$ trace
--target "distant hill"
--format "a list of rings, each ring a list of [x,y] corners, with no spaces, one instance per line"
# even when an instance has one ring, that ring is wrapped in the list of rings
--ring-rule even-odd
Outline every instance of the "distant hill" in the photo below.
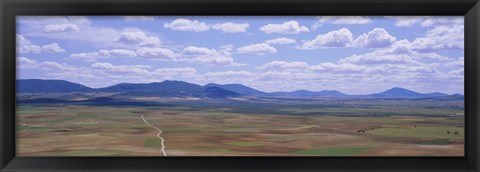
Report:
[[[91,92],[93,89],[80,84],[78,84],[66,81],[60,80],[51,80],[31,79],[28,79],[24,80],[17,80],[16,85],[17,83],[17,92],[30,93],[61,93],[82,92]]]
[[[142,84],[134,84],[124,83],[115,85],[108,87],[97,89],[94,91],[101,92],[116,92],[121,93],[125,96],[191,96],[196,97],[200,96],[203,90],[202,86],[181,81],[173,81],[165,80],[167,81]]]
[[[204,96],[212,98],[224,98],[236,96],[238,96],[241,94],[232,91],[217,87],[209,87],[205,88],[203,92],[202,92]]]
[[[406,89],[397,87],[395,87],[380,93],[371,94],[368,96],[379,98],[436,98],[441,97],[448,96],[448,94],[440,93],[437,92],[433,93],[428,93],[426,94],[420,93]]]
[[[275,92],[269,93],[269,95],[274,96],[281,96],[300,97],[344,97],[349,96],[345,94],[335,90],[325,90],[317,92],[310,91],[306,90],[296,90],[298,91],[288,92]]]
[[[212,87],[216,87],[231,91],[243,95],[266,95],[266,93],[249,87],[245,86],[241,84],[223,84],[223,85],[212,83],[210,83],[204,86],[205,88]]]
[[[420,93],[399,87],[395,87],[382,92],[366,95],[348,95],[335,90],[312,91],[306,90],[300,90],[289,92],[277,92],[267,93],[239,84],[226,84],[224,85],[213,83],[208,84],[203,86],[182,81],[173,81],[167,80],[162,82],[144,83],[140,84],[124,83],[102,88],[93,89],[83,85],[61,80],[51,80],[29,79],[25,80],[17,80],[17,93],[66,93],[55,97],[61,100],[43,100],[43,101],[58,102],[62,100],[78,101],[82,100],[97,101],[89,99],[93,97],[92,93],[98,94],[103,93],[113,96],[120,100],[127,99],[132,96],[161,97],[199,97],[222,98],[246,95],[253,96],[295,97],[303,97],[307,98],[314,97],[332,97],[355,98],[435,98],[458,99],[463,99],[464,95],[458,94],[450,95],[438,92],[432,93]],[[89,93],[88,96],[83,93]],[[104,99],[99,101],[107,101]]]

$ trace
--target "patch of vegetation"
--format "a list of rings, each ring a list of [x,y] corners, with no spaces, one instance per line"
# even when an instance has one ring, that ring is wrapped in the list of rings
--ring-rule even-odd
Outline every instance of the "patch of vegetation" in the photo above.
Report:
[[[463,140],[464,138],[464,132],[463,128],[453,127],[441,126],[435,127],[425,127],[397,128],[381,128],[370,131],[368,131],[368,134],[382,135],[386,136],[407,137],[422,137],[427,138],[450,139],[458,139]],[[447,131],[454,132],[458,132],[458,134],[447,134]]]
[[[356,154],[368,151],[372,149],[373,148],[363,147],[334,147],[330,148],[312,149],[306,149],[294,152],[291,153],[296,154],[309,155],[324,156],[347,156]]]
[[[159,138],[153,137],[155,138],[149,138],[145,139],[144,143],[144,147],[160,147],[161,145],[161,140]]]
[[[28,126],[20,125],[16,125],[16,130],[17,132],[20,131],[24,130],[30,127]]]
[[[453,142],[448,139],[433,139],[435,140],[431,140],[417,143],[417,144],[424,145],[447,145],[453,143]]]

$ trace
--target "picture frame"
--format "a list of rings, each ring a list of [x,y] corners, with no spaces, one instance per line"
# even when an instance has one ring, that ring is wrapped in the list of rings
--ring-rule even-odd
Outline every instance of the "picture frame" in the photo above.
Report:
[[[480,64],[480,3],[476,0],[314,0],[206,0],[202,1],[188,0],[105,0],[101,1],[87,0],[2,0],[0,6],[1,45],[0,90],[0,171],[360,171],[465,171],[472,172],[480,170],[480,142],[479,127],[480,123],[478,107],[480,103],[479,87],[480,72],[478,68]],[[160,157],[15,157],[15,91],[16,65],[15,17],[20,15],[79,15],[83,16],[96,15],[211,15],[318,15],[398,15],[402,16],[451,15],[465,15],[465,150],[465,157],[170,157],[166,158]]]

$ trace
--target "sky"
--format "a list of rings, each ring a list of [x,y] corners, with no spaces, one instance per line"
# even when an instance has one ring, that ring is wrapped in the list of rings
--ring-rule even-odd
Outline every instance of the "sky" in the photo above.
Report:
[[[94,88],[105,87],[120,83],[143,83],[160,82],[166,80],[178,80],[203,85],[209,83],[227,84],[238,83],[266,92],[304,90],[316,91],[327,90],[336,90],[349,94],[367,94],[381,92],[394,87],[400,87],[423,93],[440,92],[451,94],[456,93],[464,94],[464,16],[17,16],[17,79],[59,79],[77,83]]]

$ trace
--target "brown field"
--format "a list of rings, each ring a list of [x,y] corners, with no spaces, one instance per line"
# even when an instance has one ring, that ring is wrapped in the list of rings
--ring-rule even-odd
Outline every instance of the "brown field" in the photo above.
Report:
[[[464,156],[464,137],[463,118],[410,116],[362,117],[318,116],[302,116],[271,114],[246,114],[225,112],[221,109],[196,111],[179,108],[151,109],[137,107],[125,108],[77,106],[46,107],[20,106],[17,110],[17,156],[162,156],[160,139],[156,137],[158,131],[144,122],[142,115],[152,125],[162,130],[166,154],[170,156]],[[364,134],[358,130],[365,130]]]

